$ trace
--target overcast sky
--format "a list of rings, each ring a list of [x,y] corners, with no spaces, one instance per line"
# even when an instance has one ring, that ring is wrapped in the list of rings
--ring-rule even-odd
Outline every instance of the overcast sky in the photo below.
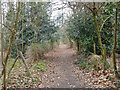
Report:
[[[63,20],[64,22],[64,20],[68,18],[66,17],[70,15],[69,14],[71,11],[70,7],[69,9],[67,5],[63,4],[64,3],[60,0],[52,0],[50,1],[55,4],[52,5],[52,10],[53,10],[51,19],[58,19],[56,18],[63,14],[63,18],[64,16]],[[58,11],[57,9],[58,8],[62,8],[60,9]],[[62,9],[63,8],[61,7],[66,7],[64,8]],[[65,3],[65,0],[64,1]]]

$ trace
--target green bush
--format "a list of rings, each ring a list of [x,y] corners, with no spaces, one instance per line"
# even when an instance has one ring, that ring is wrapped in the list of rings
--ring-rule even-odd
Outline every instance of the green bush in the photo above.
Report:
[[[85,56],[81,56],[77,59],[79,60],[74,63],[76,64],[81,68],[79,69],[83,69],[90,70],[92,68],[95,70],[100,70],[104,68],[104,62],[101,58],[100,56],[96,55],[90,55],[87,59]]]
[[[91,62],[89,60],[85,59],[85,57],[84,56],[80,56],[76,62],[73,62],[78,65],[80,69],[84,69],[89,70],[92,66]]]

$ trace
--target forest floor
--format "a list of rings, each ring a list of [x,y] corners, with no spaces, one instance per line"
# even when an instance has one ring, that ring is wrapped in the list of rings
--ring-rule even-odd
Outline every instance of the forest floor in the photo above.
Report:
[[[86,81],[87,76],[82,73],[83,72],[79,70],[79,68],[74,65],[74,62],[77,58],[76,51],[72,49],[71,49],[65,45],[60,45],[59,48],[55,49],[52,51],[46,54],[47,57],[51,59],[50,63],[48,64],[48,68],[46,72],[44,74],[42,78],[42,82],[41,87],[57,88],[74,88],[93,87],[89,85],[89,79]]]
[[[115,87],[114,83],[115,83],[114,81],[110,81],[109,78],[109,77],[114,76],[113,74],[107,71],[105,72],[107,73],[102,73],[102,71],[96,71],[92,70],[89,72],[84,72],[86,71],[81,69],[76,65],[74,63],[76,60],[77,62],[78,56],[76,53],[76,50],[74,50],[70,48],[66,45],[60,45],[59,47],[51,51],[44,56],[48,56],[46,57],[50,59],[50,62],[48,64],[48,68],[46,72],[42,75],[42,81],[39,87],[42,88],[73,88],[111,88]]]
[[[114,80],[113,82],[109,80],[109,77],[113,77],[115,76],[111,73],[106,72],[106,73],[103,74],[102,71],[94,71],[93,68],[90,72],[86,72],[86,71],[81,69],[75,64],[73,63],[78,60],[78,55],[76,54],[76,50],[70,48],[66,45],[60,45],[60,46],[47,53],[44,58],[47,58],[41,62],[44,62],[45,60],[45,66],[41,63],[37,63],[38,65],[35,71],[34,69],[33,69],[35,65],[36,68],[36,64],[33,64],[33,66],[30,66],[28,63],[28,66],[31,72],[33,79],[26,76],[26,71],[23,64],[21,63],[20,65],[21,60],[20,60],[16,63],[16,67],[14,67],[14,68],[9,76],[8,80],[8,88],[12,87],[25,88],[62,88],[108,88],[115,87],[114,82],[115,84]],[[43,69],[41,72],[39,64],[45,67],[45,72]]]

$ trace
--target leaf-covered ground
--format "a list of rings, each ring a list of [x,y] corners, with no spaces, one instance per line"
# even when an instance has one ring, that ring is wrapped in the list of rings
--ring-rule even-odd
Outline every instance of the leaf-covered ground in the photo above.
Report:
[[[107,70],[105,74],[102,73],[102,71],[96,72],[98,71],[90,70],[92,71],[88,73],[83,70],[80,70],[79,67],[78,67],[74,64],[73,64],[74,62],[77,58],[76,51],[67,47],[66,45],[63,45],[53,51],[48,53],[47,56],[52,58],[51,64],[50,62],[48,65],[49,67],[47,71],[43,74],[43,78],[42,83],[40,87],[58,88],[105,88],[110,87],[108,88],[115,87],[114,81],[110,81],[108,77],[114,77],[114,75],[108,71]]]
[[[102,71],[96,71],[92,70],[89,72],[85,72],[85,70],[80,70],[78,66],[74,64],[74,62],[77,58],[76,51],[67,47],[66,45],[61,45],[60,47],[55,49],[51,51],[45,55],[45,60],[43,60],[36,64],[30,64],[28,65],[30,69],[32,76],[32,78],[27,77],[26,75],[26,71],[24,68],[24,66],[21,61],[19,61],[17,62],[15,67],[12,71],[7,81],[8,83],[8,88],[14,87],[19,88],[104,88],[108,87],[111,88],[115,87],[115,84],[114,75],[108,71],[105,71],[107,72],[103,74]],[[111,77],[111,81],[110,79]],[[113,78],[113,82],[112,80]]]

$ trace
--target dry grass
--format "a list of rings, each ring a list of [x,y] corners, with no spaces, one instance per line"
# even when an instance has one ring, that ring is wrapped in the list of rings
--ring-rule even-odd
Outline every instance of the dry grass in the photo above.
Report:
[[[30,62],[36,62],[40,61],[40,59],[44,56],[44,52],[45,52],[41,47],[41,46],[37,44],[33,44],[27,48],[26,54],[26,58],[28,58]]]

